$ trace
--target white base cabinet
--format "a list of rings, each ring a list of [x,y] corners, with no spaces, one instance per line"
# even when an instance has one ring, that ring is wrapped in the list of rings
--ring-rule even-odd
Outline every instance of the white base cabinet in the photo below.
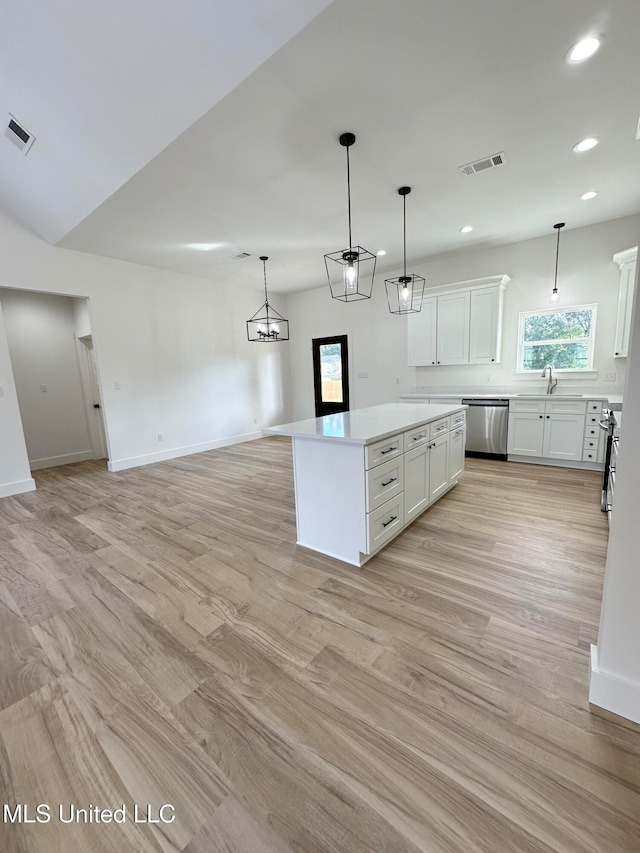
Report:
[[[598,424],[603,400],[555,400],[523,397],[510,401],[507,450],[509,459],[527,461],[539,459],[542,464],[572,463],[579,467],[598,467],[604,460],[604,441]]]

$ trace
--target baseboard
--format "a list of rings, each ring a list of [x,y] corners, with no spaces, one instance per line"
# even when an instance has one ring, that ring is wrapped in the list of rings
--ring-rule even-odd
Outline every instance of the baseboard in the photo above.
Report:
[[[31,471],[47,468],[76,463],[93,459],[94,455],[91,449],[86,451],[46,458],[36,459],[29,461]]]
[[[533,457],[514,454],[508,454],[507,461],[536,465],[542,465],[554,467],[566,467],[583,470],[604,472],[604,462],[592,462],[565,460],[559,460],[543,457]]]
[[[613,674],[600,670],[598,664],[598,653],[596,645],[591,645],[591,657],[589,699],[590,704],[597,706],[635,723],[640,723],[640,684],[619,677]]]
[[[36,485],[33,477],[26,480],[9,483],[0,484],[0,498],[24,493],[32,491],[36,489]]]
[[[108,461],[108,470],[114,472],[178,458],[183,456],[195,454],[257,439],[263,437],[262,432],[253,432],[194,445],[179,447],[164,451],[133,457]]]

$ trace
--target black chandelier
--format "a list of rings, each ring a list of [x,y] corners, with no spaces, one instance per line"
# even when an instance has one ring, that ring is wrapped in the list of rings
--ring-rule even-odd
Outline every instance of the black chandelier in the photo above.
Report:
[[[411,192],[411,188],[407,186],[398,188],[398,193],[403,199],[403,275],[395,278],[385,280],[387,299],[390,312],[394,314],[403,314],[416,313],[421,310],[425,281],[423,277],[416,275],[407,275],[406,266],[406,196]]]
[[[266,266],[267,256],[259,256],[263,263],[265,300],[261,307],[247,322],[247,336],[249,341],[260,342],[273,342],[289,340],[289,322],[284,318],[269,304],[267,290]]]
[[[346,148],[347,162],[348,220],[349,234],[349,248],[325,255],[325,264],[332,297],[345,302],[371,298],[376,260],[376,256],[360,246],[353,246],[352,239],[349,149],[357,137],[351,132],[345,132],[339,138],[340,144]]]
[[[556,258],[555,269],[554,286],[551,295],[551,302],[557,302],[559,298],[559,294],[557,284],[559,250],[560,230],[565,226],[565,222],[561,222],[554,225],[554,229],[557,229],[557,237]]]

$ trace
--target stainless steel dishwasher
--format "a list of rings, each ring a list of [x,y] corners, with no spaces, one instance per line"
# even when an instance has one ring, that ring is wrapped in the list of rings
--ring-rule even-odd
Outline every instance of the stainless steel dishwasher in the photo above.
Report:
[[[461,400],[463,404],[468,406],[466,418],[466,444],[465,451],[467,455],[507,459],[507,438],[509,403],[508,399],[496,398],[469,398]]]

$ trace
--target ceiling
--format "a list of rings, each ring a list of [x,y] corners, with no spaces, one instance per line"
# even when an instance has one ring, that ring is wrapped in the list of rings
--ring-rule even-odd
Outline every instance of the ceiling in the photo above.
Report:
[[[381,269],[397,269],[402,260],[402,202],[396,188],[407,183],[407,251],[410,261],[458,252],[465,248],[516,241],[553,232],[553,223],[565,220],[568,229],[640,212],[640,142],[635,140],[640,104],[639,0],[481,0],[336,0],[332,3],[294,0],[180,4],[181,17],[165,1],[160,26],[154,0],[96,5],[62,3],[73,26],[41,20],[37,4],[8,4],[33,46],[64,56],[65,74],[58,74],[58,100],[47,89],[48,70],[36,50],[21,79],[0,90],[6,109],[23,118],[21,95],[32,100],[35,145],[7,186],[6,174],[0,180],[0,202],[42,237],[67,248],[119,258],[243,286],[260,283],[259,254],[270,255],[269,290],[291,292],[323,284],[323,254],[347,247],[345,150],[336,141],[348,129],[358,136],[351,153],[353,241],[374,252],[386,249]],[[570,66],[564,54],[581,36],[594,31],[605,35],[603,47],[589,62]],[[469,177],[461,176],[457,166],[504,150],[506,165]],[[588,135],[601,138],[599,147],[577,156],[571,146]],[[42,163],[51,146],[64,153],[64,170],[54,156]],[[115,63],[104,44],[118,35]],[[32,97],[35,84],[42,85],[50,100]],[[71,14],[74,5],[85,10],[80,25]],[[579,196],[592,188],[600,194],[586,203]],[[91,86],[76,82],[90,68]],[[465,236],[458,230],[469,223],[475,230]],[[240,251],[252,255],[248,260],[233,259]],[[145,79],[131,84],[133,70]],[[74,143],[76,129],[81,139],[80,151]],[[206,252],[190,244],[209,244]]]

